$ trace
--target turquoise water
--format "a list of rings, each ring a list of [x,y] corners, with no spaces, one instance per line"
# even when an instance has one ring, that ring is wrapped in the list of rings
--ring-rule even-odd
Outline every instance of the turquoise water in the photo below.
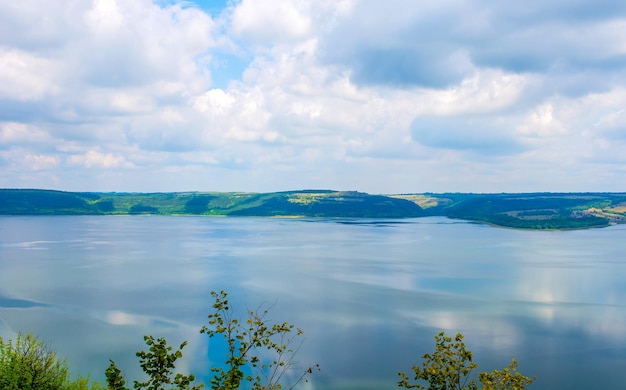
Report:
[[[505,367],[513,356],[519,360],[521,372],[538,376],[533,389],[620,389],[626,379],[626,225],[583,231],[547,232],[510,230],[442,218],[395,220],[284,219],[129,216],[74,216],[66,217],[0,217],[0,336],[9,337],[19,331],[35,333],[66,357],[73,370],[101,379],[111,357],[133,378],[138,369],[134,352],[144,348],[142,335],[165,336],[173,345],[188,340],[183,368],[207,377],[211,362],[222,358],[216,343],[209,349],[207,336],[197,333],[211,307],[210,290],[228,290],[240,314],[263,303],[273,305],[272,319],[293,322],[305,331],[305,340],[297,356],[302,368],[318,362],[322,368],[303,389],[394,389],[398,371],[409,371],[423,353],[432,351],[437,331],[462,332],[482,371]]]

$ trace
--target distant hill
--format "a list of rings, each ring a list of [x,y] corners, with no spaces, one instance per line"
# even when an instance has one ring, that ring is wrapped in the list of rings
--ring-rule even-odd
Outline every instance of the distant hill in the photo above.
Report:
[[[414,202],[403,199],[357,192],[321,191],[299,191],[268,193],[199,193],[194,192],[176,193],[91,193],[20,189],[0,189],[0,215],[104,215],[137,214],[187,215],[273,216],[290,217],[371,217],[391,218],[418,217],[424,215],[422,208]]]
[[[385,218],[410,218],[426,216],[440,216],[488,223],[505,227],[532,229],[574,229],[607,226],[612,223],[626,223],[626,193],[541,193],[519,194],[463,194],[459,193],[431,194],[374,195],[351,191],[309,190],[267,193],[225,193],[191,192],[165,193],[109,193],[69,192],[33,189],[0,189],[0,215],[122,215],[131,214],[296,217]]]
[[[440,215],[454,218],[488,223],[505,227],[529,229],[575,229],[607,226],[612,223],[626,223],[626,193],[530,193],[508,194],[472,194],[451,193],[447,194],[425,194],[395,195],[394,197],[413,201],[424,209],[426,215]]]

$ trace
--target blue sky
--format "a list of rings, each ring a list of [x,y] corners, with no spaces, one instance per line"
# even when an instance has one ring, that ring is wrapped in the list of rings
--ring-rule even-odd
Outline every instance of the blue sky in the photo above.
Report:
[[[617,1],[531,0],[520,2],[445,0],[434,2],[407,0],[194,0],[65,0],[60,2],[0,0],[0,187],[54,189],[80,191],[275,191],[310,188],[364,191],[374,193],[443,192],[626,191],[626,3]]]

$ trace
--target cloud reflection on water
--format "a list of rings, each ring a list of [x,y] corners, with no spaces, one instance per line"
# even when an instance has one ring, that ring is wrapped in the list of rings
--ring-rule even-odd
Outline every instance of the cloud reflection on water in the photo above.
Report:
[[[317,389],[348,389],[349,385],[395,383],[395,373],[417,363],[420,355],[432,349],[434,333],[463,331],[469,345],[485,369],[504,367],[515,355],[524,370],[539,377],[536,389],[563,387],[562,377],[566,371],[571,384],[584,384],[589,372],[621,382],[625,377],[609,368],[626,362],[623,331],[626,322],[624,266],[620,261],[625,246],[621,229],[573,232],[532,232],[503,229],[436,218],[420,219],[401,224],[348,224],[325,220],[284,220],[260,219],[59,217],[48,219],[0,219],[1,232],[37,241],[50,236],[77,235],[83,244],[59,245],[63,250],[28,252],[24,246],[0,246],[0,283],[6,296],[21,302],[44,302],[51,307],[0,307],[0,319],[12,330],[33,331],[54,342],[77,368],[101,376],[110,356],[127,368],[137,365],[133,353],[143,348],[142,335],[166,336],[172,345],[190,339],[185,355],[190,357],[188,367],[201,375],[209,375],[207,358],[208,339],[197,332],[210,309],[209,290],[227,289],[240,314],[262,303],[276,304],[272,309],[272,319],[291,321],[305,330],[306,341],[298,357],[303,364],[322,363],[322,372],[313,378]],[[580,370],[573,354],[591,350],[587,370]],[[213,347],[208,359],[219,362],[221,354]],[[1,235],[0,243],[16,242]],[[40,224],[33,235],[32,222]]]

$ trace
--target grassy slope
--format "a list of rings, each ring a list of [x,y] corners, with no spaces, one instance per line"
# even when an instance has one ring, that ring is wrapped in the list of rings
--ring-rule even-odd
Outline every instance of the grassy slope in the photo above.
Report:
[[[87,215],[107,214],[212,215],[257,216],[350,217],[390,218],[413,217],[432,215],[484,222],[507,227],[534,229],[563,229],[597,227],[606,226],[610,223],[626,223],[626,193],[569,193],[563,194],[547,193],[525,194],[414,194],[386,196],[352,192],[317,190],[263,193],[79,193],[43,190],[24,190],[0,189],[0,215]]]

